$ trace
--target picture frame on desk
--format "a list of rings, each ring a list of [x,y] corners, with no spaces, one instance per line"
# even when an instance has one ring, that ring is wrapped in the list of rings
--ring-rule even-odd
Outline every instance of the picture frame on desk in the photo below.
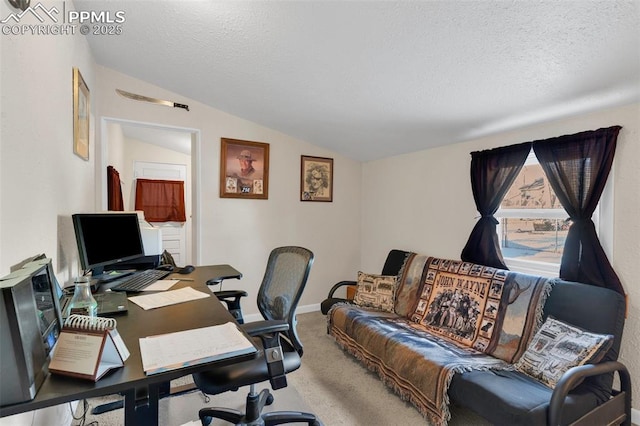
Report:
[[[73,152],[81,158],[88,162],[89,156],[90,126],[90,92],[78,68],[74,67],[73,70]]]

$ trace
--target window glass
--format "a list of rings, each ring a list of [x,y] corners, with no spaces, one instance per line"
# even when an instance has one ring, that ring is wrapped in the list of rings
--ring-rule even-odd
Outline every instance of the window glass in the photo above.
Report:
[[[531,262],[547,264],[546,269],[558,270],[566,237],[570,223],[568,216],[558,200],[533,152],[532,151],[518,176],[504,198],[496,215],[500,223],[498,229],[503,256],[508,264],[510,260]]]

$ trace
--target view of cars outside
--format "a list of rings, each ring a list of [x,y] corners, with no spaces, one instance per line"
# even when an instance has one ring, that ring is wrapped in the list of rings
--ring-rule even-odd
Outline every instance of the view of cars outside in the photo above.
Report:
[[[507,193],[501,205],[500,226],[500,234],[502,253],[505,258],[514,258],[539,262],[560,263],[563,249],[569,227],[571,223],[549,184],[545,175],[540,165],[535,161],[531,164],[525,165]]]
[[[560,263],[563,249],[570,221],[558,219],[503,218],[501,222],[502,226],[502,252],[504,257],[552,263]]]

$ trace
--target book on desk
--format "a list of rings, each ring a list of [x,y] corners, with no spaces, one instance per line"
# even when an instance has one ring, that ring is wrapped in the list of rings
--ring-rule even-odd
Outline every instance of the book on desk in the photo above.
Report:
[[[166,371],[252,353],[257,351],[252,342],[241,332],[236,324],[232,322],[224,324],[141,338],[139,339],[143,368],[147,375],[157,374]]]

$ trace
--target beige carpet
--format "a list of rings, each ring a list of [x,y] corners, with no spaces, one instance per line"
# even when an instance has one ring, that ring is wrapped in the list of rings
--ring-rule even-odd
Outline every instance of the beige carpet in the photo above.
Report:
[[[415,408],[401,399],[381,382],[376,375],[370,372],[352,357],[342,351],[326,333],[326,317],[319,312],[298,315],[298,331],[304,346],[303,364],[300,369],[288,375],[288,387],[275,392],[275,403],[266,410],[291,410],[315,412],[326,426],[384,426],[428,424]],[[206,406],[222,406],[242,409],[247,392],[246,388],[241,390],[211,397],[211,401],[206,404],[201,393],[196,392],[165,398],[160,401],[159,416],[161,426],[178,426],[196,419],[198,410]],[[469,411],[453,406],[450,426],[485,425],[490,424]],[[87,415],[84,425],[96,420],[99,426],[118,426],[123,424],[123,409],[99,415]],[[114,397],[89,399],[90,407],[118,398]],[[227,425],[224,421],[214,421],[214,425]],[[190,380],[185,378],[173,384],[182,384]],[[82,404],[78,404],[77,417],[82,411]],[[81,425],[79,420],[72,425]],[[259,389],[269,385],[264,383]]]

